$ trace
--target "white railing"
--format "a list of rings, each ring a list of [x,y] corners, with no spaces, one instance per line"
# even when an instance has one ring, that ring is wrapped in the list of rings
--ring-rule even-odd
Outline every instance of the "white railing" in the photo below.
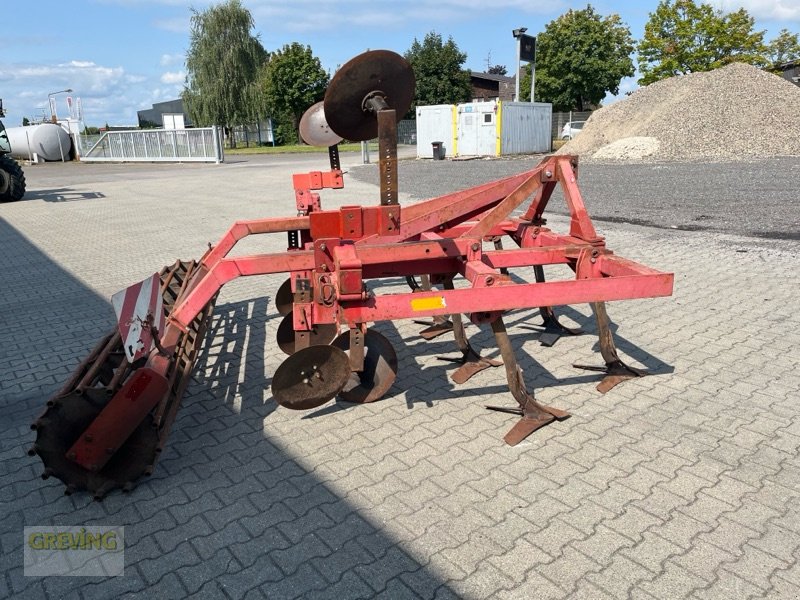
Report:
[[[81,161],[130,162],[213,162],[218,163],[224,160],[223,146],[220,136],[221,131],[219,127],[166,130],[157,129],[147,130],[115,131],[105,132],[95,141],[87,136],[81,136],[79,153]]]

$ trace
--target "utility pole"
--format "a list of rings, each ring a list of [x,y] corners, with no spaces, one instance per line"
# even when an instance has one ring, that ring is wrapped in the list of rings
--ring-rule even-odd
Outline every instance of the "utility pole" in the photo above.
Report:
[[[535,80],[535,62],[536,38],[532,36],[524,35],[526,28],[519,28],[512,31],[513,36],[517,39],[517,72],[516,91],[517,101],[519,101],[519,90],[521,77],[519,64],[523,60],[530,63],[532,72],[531,87],[531,96],[530,101],[534,102]]]
[[[519,102],[521,73],[520,72],[520,61],[522,37],[527,30],[527,28],[524,27],[512,30],[512,34],[517,41],[516,54],[516,61],[515,94],[514,101]]]

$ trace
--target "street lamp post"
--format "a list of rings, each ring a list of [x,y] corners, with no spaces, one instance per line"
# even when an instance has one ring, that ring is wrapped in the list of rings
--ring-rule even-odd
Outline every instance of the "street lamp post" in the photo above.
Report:
[[[51,112],[51,122],[56,123],[57,121],[57,113],[55,103],[55,95],[62,93],[70,93],[73,91],[70,87],[66,89],[49,93],[48,98],[49,103]]]
[[[521,40],[522,35],[527,31],[527,28],[523,27],[512,30],[512,34],[517,41],[516,54],[516,69],[515,96],[514,100],[518,102],[519,101],[520,87],[520,81],[521,77],[520,68]]]

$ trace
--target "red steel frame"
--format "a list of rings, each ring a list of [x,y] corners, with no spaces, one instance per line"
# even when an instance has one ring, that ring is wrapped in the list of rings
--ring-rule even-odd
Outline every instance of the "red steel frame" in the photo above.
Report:
[[[456,313],[492,312],[523,308],[663,296],[672,294],[673,276],[612,254],[593,228],[576,183],[576,159],[570,155],[547,158],[532,171],[402,208],[389,207],[343,207],[337,211],[321,211],[294,218],[276,218],[237,222],[202,260],[202,275],[171,313],[170,324],[184,329],[224,284],[238,277],[287,272],[311,277],[314,287],[333,286],[338,310],[317,308],[302,329],[310,329],[314,324],[339,322],[351,326],[357,323]],[[357,280],[421,274],[442,275],[458,273],[472,283],[469,289],[363,296],[360,284],[354,291],[342,273],[354,272]],[[253,256],[227,257],[237,241],[249,234],[298,231],[306,241],[305,249]],[[501,268],[567,263],[576,273],[576,280],[514,284]],[[569,235],[559,235],[544,226],[543,213],[557,184],[561,183],[571,218]],[[520,248],[484,251],[482,240],[508,235]],[[390,220],[399,223],[399,234],[383,236],[379,231],[387,212],[394,213]],[[510,213],[535,193],[533,201],[522,217],[509,218]]]
[[[228,281],[244,276],[289,273],[292,279],[307,282],[314,296],[311,302],[295,300],[294,330],[307,331],[317,324],[338,323],[355,331],[369,322],[438,315],[468,313],[475,322],[492,322],[505,310],[650,297],[670,296],[674,276],[614,255],[594,229],[577,185],[577,158],[570,156],[551,156],[530,171],[490,183],[401,208],[396,204],[367,207],[346,206],[334,211],[322,211],[315,189],[343,187],[340,170],[294,175],[297,205],[303,214],[289,218],[272,218],[237,222],[201,259],[200,268],[169,316],[160,346],[169,350],[203,308]],[[159,402],[170,358],[157,349],[152,351],[143,372],[147,382],[136,376],[121,389],[72,448],[76,463],[95,471],[108,461],[102,449],[117,448],[127,437],[123,431],[99,425],[110,420],[130,420],[131,405],[144,414]],[[471,284],[465,288],[377,295],[366,291],[365,279],[426,274],[443,280],[458,273]],[[289,234],[289,249],[284,252],[247,256],[228,257],[237,242],[251,235],[283,232]],[[514,283],[504,269],[565,263],[576,273],[575,279],[532,283]],[[542,216],[554,190],[560,183],[570,215],[569,234],[559,235],[548,229]],[[518,248],[485,250],[482,242],[508,236]],[[531,203],[520,217],[510,215],[532,196]]]

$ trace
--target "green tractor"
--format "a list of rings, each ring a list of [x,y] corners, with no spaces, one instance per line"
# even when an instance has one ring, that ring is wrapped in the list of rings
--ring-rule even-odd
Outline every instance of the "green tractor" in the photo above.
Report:
[[[11,156],[11,146],[3,123],[0,120],[0,202],[7,202],[20,200],[24,195],[26,188],[26,184],[24,174],[21,167]],[[5,116],[4,108],[0,99],[0,118]]]

